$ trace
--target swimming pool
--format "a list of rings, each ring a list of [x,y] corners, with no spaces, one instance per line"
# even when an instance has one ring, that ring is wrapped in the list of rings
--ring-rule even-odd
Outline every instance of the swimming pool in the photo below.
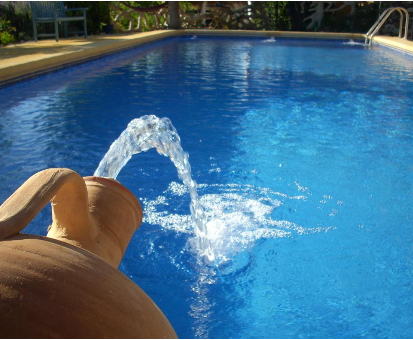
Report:
[[[211,338],[413,338],[413,223],[412,219],[413,173],[413,86],[412,57],[383,48],[368,48],[345,41],[327,41],[256,38],[175,37],[167,39],[0,89],[0,198],[2,202],[33,173],[48,167],[69,167],[84,176],[92,174],[110,145],[134,118],[149,114],[170,118],[181,138],[183,149],[189,153],[193,176],[199,185],[199,194],[209,216],[216,216],[214,246],[226,261],[217,267],[209,267],[200,262],[190,244],[189,197],[179,180],[172,163],[152,150],[134,157],[117,178],[142,201],[146,213],[144,222],[133,238],[119,269],[146,291],[164,312],[180,337]],[[25,231],[44,235],[51,218],[50,208],[45,208]]]

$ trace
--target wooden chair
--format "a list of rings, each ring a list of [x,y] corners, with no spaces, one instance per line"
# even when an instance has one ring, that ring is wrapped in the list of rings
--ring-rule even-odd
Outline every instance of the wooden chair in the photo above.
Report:
[[[55,37],[56,41],[59,41],[59,22],[63,22],[64,31],[64,35],[66,38],[68,33],[82,33],[86,39],[87,37],[86,8],[75,8],[65,9],[63,1],[30,1],[30,3],[32,14],[34,37],[36,43],[39,37]],[[37,24],[42,24],[44,23],[54,23],[54,33],[37,34]],[[77,31],[67,32],[67,23],[71,21],[83,21],[84,25],[84,31]],[[66,16],[67,11],[83,11],[83,16]]]

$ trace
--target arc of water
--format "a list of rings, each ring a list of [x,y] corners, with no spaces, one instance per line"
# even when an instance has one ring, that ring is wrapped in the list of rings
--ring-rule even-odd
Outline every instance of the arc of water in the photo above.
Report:
[[[191,200],[190,209],[193,222],[197,248],[201,255],[211,262],[214,260],[214,253],[207,236],[206,220],[204,210],[199,202],[197,190],[197,183],[192,179],[188,153],[183,150],[180,142],[180,138],[174,126],[168,118],[159,118],[153,115],[150,115],[132,120],[121,134],[118,139],[113,142],[108,151],[101,161],[94,174],[95,176],[115,178],[135,153],[136,154],[147,151],[152,148],[156,149],[158,153],[167,157],[171,160],[177,169],[178,175],[189,191]]]

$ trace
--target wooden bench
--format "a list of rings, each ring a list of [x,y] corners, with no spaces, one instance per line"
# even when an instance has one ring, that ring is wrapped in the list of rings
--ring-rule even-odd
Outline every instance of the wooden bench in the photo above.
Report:
[[[63,22],[64,32],[64,36],[67,37],[68,33],[82,33],[86,39],[87,37],[86,8],[75,8],[65,9],[63,1],[30,1],[30,3],[32,14],[34,37],[34,39],[37,43],[38,37],[55,37],[56,41],[59,41],[59,22]],[[37,24],[43,24],[45,23],[54,23],[54,33],[49,33],[37,34]],[[83,31],[74,31],[68,32],[67,27],[67,23],[71,21],[83,21],[84,29]],[[66,16],[66,12],[70,11],[82,11],[83,15],[81,16]]]

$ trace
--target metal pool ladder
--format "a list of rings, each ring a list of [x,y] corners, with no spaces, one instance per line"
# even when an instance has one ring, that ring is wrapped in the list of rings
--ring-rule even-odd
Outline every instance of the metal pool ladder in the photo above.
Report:
[[[409,17],[409,13],[405,8],[401,7],[392,7],[387,9],[381,14],[379,18],[366,34],[365,44],[371,45],[373,38],[383,25],[385,22],[394,11],[398,11],[400,14],[399,37],[400,39],[402,36],[403,23],[404,15],[406,16],[405,21],[405,30],[403,39],[407,39],[408,29]]]

